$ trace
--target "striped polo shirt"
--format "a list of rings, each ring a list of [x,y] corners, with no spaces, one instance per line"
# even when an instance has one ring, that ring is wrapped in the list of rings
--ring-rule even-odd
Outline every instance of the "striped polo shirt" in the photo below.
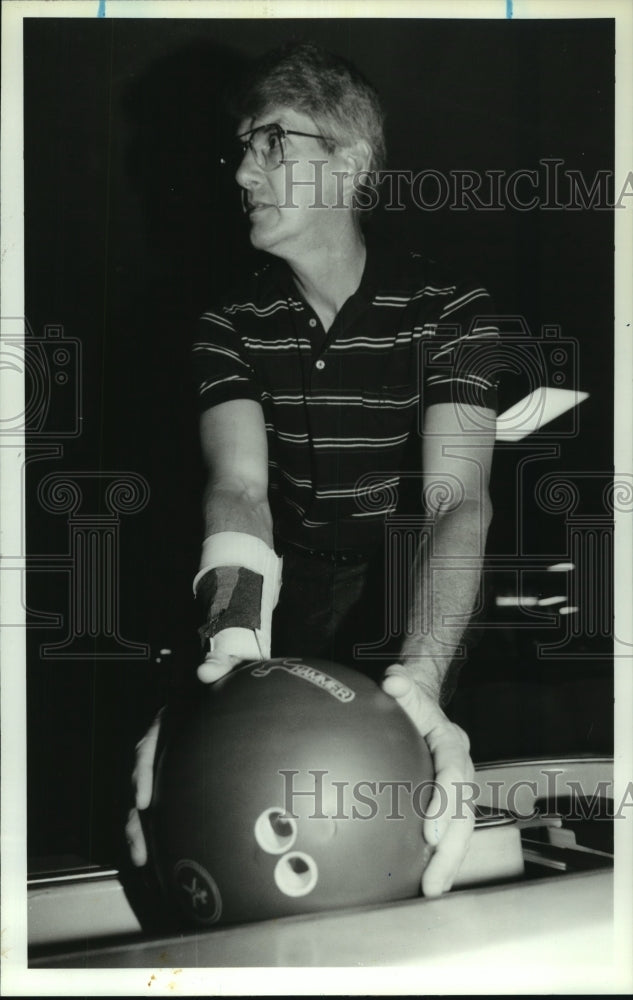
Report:
[[[424,409],[434,403],[455,401],[496,408],[496,355],[499,335],[489,294],[477,282],[452,280],[434,263],[418,254],[368,241],[366,266],[358,289],[344,304],[326,334],[315,312],[300,294],[286,263],[274,257],[198,321],[193,349],[194,370],[201,412],[224,401],[245,398],[262,403],[269,445],[269,498],[277,536],[311,550],[370,549],[383,538],[385,517],[396,510],[407,443],[420,434]]]

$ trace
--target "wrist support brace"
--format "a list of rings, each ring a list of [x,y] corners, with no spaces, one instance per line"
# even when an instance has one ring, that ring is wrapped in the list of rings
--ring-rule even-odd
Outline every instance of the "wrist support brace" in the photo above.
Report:
[[[270,657],[272,612],[278,601],[281,584],[282,559],[259,538],[246,533],[227,531],[211,535],[204,541],[199,571],[194,579],[193,586],[194,594],[203,602],[206,609],[206,622],[199,631],[203,642],[209,640],[211,653],[216,651],[246,659],[265,659]]]

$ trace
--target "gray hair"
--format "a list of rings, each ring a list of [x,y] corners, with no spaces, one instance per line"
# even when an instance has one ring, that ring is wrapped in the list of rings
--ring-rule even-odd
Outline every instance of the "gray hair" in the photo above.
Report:
[[[234,104],[235,115],[241,118],[257,118],[273,107],[288,107],[307,115],[314,121],[318,131],[334,141],[329,150],[350,145],[355,141],[365,140],[371,149],[371,157],[367,170],[378,171],[384,168],[386,156],[384,129],[384,113],[376,90],[353,65],[346,60],[312,43],[292,42],[267,54],[257,62]]]

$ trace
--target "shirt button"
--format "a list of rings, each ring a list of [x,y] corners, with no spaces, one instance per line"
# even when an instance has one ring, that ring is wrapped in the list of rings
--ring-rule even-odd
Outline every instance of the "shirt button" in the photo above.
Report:
[[[309,326],[313,328],[317,326],[317,320],[314,318],[310,318],[309,322]]]
[[[322,360],[317,360],[315,366],[318,370],[323,370],[325,367],[325,362]]]

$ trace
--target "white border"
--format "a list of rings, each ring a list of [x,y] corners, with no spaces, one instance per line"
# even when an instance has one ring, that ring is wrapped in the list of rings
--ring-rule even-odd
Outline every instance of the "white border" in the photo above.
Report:
[[[631,823],[616,823],[616,910],[617,930],[613,983],[600,985],[574,981],[552,981],[535,956],[533,969],[514,970],[516,978],[499,981],[493,969],[488,976],[451,976],[443,961],[436,975],[421,984],[414,967],[395,969],[311,969],[184,970],[174,981],[173,970],[68,970],[49,972],[26,969],[26,826],[24,781],[16,781],[15,762],[25,760],[24,631],[10,627],[0,636],[2,669],[2,900],[3,995],[202,995],[335,993],[362,994],[434,993],[553,992],[627,992],[633,989],[631,946],[633,922]],[[299,3],[289,0],[105,0],[106,18],[185,18],[364,17],[504,19],[511,9],[513,19],[560,18],[616,18],[616,191],[620,191],[633,164],[633,82],[630,63],[633,51],[633,7],[629,0],[459,0],[391,0],[385,3],[374,0],[309,0]],[[22,88],[22,20],[26,17],[97,17],[104,6],[96,0],[6,0],[2,5],[2,208],[1,316],[24,316],[23,261]],[[631,288],[633,232],[633,205],[616,213],[616,306],[615,441],[616,473],[632,471],[633,396],[630,383],[633,361],[631,343],[633,314]],[[616,801],[633,776],[633,674],[630,654],[633,581],[631,514],[616,518],[616,630],[624,642],[616,662]],[[21,492],[11,489],[20,466],[19,448],[0,448],[2,534],[22,537],[21,511],[15,508]],[[11,404],[0,395],[3,415],[16,413],[15,387],[11,384]],[[23,612],[20,605],[11,611],[13,622]]]

